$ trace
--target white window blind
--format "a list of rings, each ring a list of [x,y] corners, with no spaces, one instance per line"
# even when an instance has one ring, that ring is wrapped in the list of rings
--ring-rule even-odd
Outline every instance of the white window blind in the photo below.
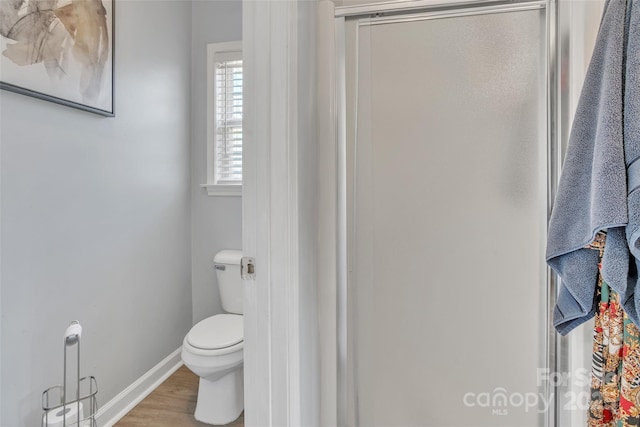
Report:
[[[241,52],[226,52],[215,55],[215,141],[214,185],[240,185],[242,181],[242,150],[243,132],[242,128],[243,106],[243,74]]]

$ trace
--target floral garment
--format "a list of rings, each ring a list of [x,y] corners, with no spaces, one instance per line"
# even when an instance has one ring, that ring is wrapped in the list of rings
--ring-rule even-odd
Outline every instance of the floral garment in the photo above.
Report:
[[[620,305],[620,296],[605,283],[599,271],[597,285],[598,309],[595,316],[592,367],[591,396],[588,417],[588,427],[623,427],[640,426],[640,332],[637,326],[632,323]],[[605,233],[599,233],[588,247],[600,252],[598,268],[600,272],[606,237]]]

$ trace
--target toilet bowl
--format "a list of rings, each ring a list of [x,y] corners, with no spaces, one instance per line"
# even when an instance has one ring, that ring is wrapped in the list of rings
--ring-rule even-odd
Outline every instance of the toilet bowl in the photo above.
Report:
[[[195,413],[195,418],[199,421],[210,424],[226,424],[238,418],[243,409],[243,369],[242,315],[233,314],[220,314],[205,319],[194,326],[184,339],[182,350],[182,360],[188,368],[200,377],[198,395]]]
[[[206,318],[195,325],[184,338],[181,357],[184,363],[190,370],[200,377],[197,401],[194,417],[200,422],[217,425],[227,424],[237,419],[244,409],[243,376],[243,327],[242,304],[242,285],[239,268],[241,256],[240,251],[225,250],[218,253],[214,259],[223,309],[228,312]]]

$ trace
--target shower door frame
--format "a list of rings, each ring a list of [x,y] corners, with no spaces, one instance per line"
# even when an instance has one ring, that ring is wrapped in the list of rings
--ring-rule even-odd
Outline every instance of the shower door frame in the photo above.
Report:
[[[329,63],[334,75],[324,82],[335,94],[324,101],[335,115],[324,118],[335,139],[334,148],[323,149],[328,158],[333,157],[334,164],[329,164],[327,169],[320,165],[320,170],[335,171],[336,179],[334,190],[336,214],[335,223],[335,261],[324,260],[325,265],[335,267],[335,359],[336,382],[327,386],[335,391],[336,426],[343,427],[348,425],[348,391],[350,380],[357,396],[357,386],[350,377],[347,368],[349,351],[353,351],[348,340],[347,237],[346,95],[345,19],[350,18],[366,18],[390,15],[401,17],[408,14],[445,14],[450,17],[463,16],[469,12],[478,13],[484,10],[505,12],[536,8],[543,9],[546,17],[547,55],[547,183],[546,211],[548,220],[554,200],[563,158],[566,130],[567,102],[560,102],[567,99],[568,87],[560,87],[560,76],[568,70],[560,68],[569,52],[560,48],[561,42],[558,36],[558,2],[554,0],[491,1],[485,0],[471,2],[458,0],[444,1],[418,0],[339,7],[334,8],[334,58]],[[558,277],[547,267],[545,340],[544,351],[547,372],[560,372],[566,369],[568,348],[552,327],[552,315],[557,293]],[[554,401],[544,419],[544,427],[555,427],[560,425],[561,390],[553,384],[546,383],[545,394]],[[322,402],[321,406],[325,412],[332,412],[333,405]],[[333,8],[324,6],[328,11]],[[319,268],[323,271],[322,262]]]

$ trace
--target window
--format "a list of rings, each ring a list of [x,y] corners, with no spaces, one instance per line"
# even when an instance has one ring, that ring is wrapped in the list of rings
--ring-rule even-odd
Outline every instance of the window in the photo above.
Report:
[[[229,43],[208,44],[208,97],[207,120],[207,182],[206,187],[209,195],[241,195],[242,181],[242,152],[243,130],[242,126],[243,110],[243,83],[242,46],[241,42],[231,42]]]

